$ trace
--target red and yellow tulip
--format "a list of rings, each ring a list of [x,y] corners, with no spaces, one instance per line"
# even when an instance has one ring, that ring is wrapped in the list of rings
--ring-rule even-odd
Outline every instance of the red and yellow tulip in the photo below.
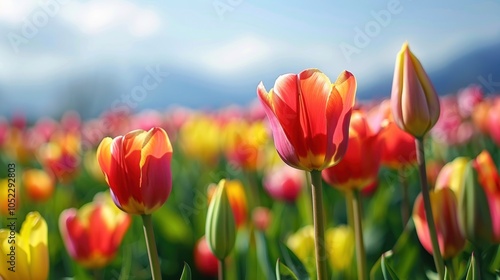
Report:
[[[150,214],[163,205],[171,192],[172,184],[171,167],[172,147],[167,134],[163,129],[156,127],[148,131],[138,130],[131,131],[123,136],[119,136],[113,139],[108,137],[103,139],[97,150],[97,156],[99,164],[105,176],[107,182],[111,190],[111,194],[116,205],[125,212],[132,214]]]
[[[86,268],[93,269],[104,267],[113,260],[131,221],[130,216],[118,209],[111,200],[109,194],[102,193],[98,193],[95,197],[93,202],[87,203],[78,210],[74,208],[64,210],[59,217],[59,228],[66,248],[70,256],[77,262]]]
[[[44,171],[39,169],[31,169],[23,171],[23,181],[26,192],[29,198],[34,201],[46,201],[52,196],[55,186],[54,182],[52,177]]]
[[[349,127],[349,123],[355,99],[356,87],[356,79],[350,72],[344,71],[340,74],[336,82],[332,83],[326,75],[317,69],[307,69],[298,74],[286,74],[278,77],[273,88],[268,92],[261,81],[257,88],[257,94],[264,107],[272,129],[274,141],[277,150],[284,162],[293,167],[307,171],[324,169],[338,163],[346,152]]]

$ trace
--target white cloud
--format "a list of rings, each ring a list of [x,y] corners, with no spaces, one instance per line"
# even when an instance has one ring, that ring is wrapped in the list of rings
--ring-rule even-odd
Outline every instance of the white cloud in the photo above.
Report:
[[[108,31],[121,30],[126,29],[132,36],[146,36],[155,33],[159,28],[162,22],[159,15],[151,9],[140,7],[126,0],[93,0],[85,2],[74,2],[70,4],[64,10],[62,14],[63,18],[76,26],[83,32],[90,35],[94,35]]]
[[[0,3],[0,21],[6,22],[6,23],[15,25],[21,23],[38,5],[37,1],[33,0],[20,1],[16,0],[2,0]]]
[[[241,71],[254,66],[260,63],[264,63],[270,56],[272,54],[272,50],[268,42],[254,36],[246,35],[214,48],[210,50],[204,51],[200,54],[199,60],[207,70],[223,73],[228,73]]]

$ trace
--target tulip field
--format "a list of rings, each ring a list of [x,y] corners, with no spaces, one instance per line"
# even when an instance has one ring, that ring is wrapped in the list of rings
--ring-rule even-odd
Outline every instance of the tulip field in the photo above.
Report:
[[[0,279],[272,279],[500,279],[500,95],[488,94],[474,84],[446,96],[437,94],[421,63],[405,43],[396,57],[394,80],[384,100],[358,100],[356,74],[345,70],[336,77],[328,77],[318,69],[306,69],[302,72],[275,77],[275,85],[256,82],[256,100],[251,104],[203,111],[174,107],[161,111],[109,110],[94,119],[82,119],[75,111],[66,111],[58,120],[46,117],[29,122],[23,113],[0,117]]]

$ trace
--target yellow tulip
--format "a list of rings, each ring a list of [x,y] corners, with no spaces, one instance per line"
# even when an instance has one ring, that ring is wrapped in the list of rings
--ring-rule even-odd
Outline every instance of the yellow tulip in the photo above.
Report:
[[[15,233],[15,225],[14,221],[8,221],[7,228],[0,230],[0,264],[0,279],[9,280],[15,279],[24,280],[44,280],[48,278],[49,271],[48,236],[48,230],[46,222],[38,212],[29,212],[21,227],[20,233]]]

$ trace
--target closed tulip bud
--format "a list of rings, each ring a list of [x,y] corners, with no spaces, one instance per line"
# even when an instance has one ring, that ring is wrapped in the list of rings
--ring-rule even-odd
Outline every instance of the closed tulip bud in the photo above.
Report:
[[[30,212],[21,226],[19,234],[15,232],[15,224],[7,224],[8,228],[0,229],[0,279],[44,280],[48,279],[49,271],[48,233],[48,229],[45,219],[37,212]]]
[[[54,189],[54,184],[53,180],[49,174],[42,170],[36,169],[30,169],[23,172],[23,181],[26,192],[29,198],[34,201],[45,201],[51,197],[53,193]]]
[[[257,94],[264,107],[271,126],[275,146],[280,156],[284,162],[295,168],[308,171],[315,170],[322,170],[338,163],[344,155],[347,145],[350,118],[355,99],[356,87],[356,79],[350,72],[344,71],[340,74],[335,83],[331,83],[330,79],[323,73],[317,69],[307,69],[298,74],[288,74],[280,76],[276,81],[273,89],[268,92],[262,83],[257,86]]]
[[[94,201],[86,204],[77,210],[73,208],[64,210],[59,217],[59,227],[64,244],[70,256],[77,262],[86,268],[95,269],[104,267],[113,260],[131,221],[130,217],[125,213],[119,210],[113,203],[109,195],[100,193],[95,196]]]
[[[171,191],[172,185],[171,167],[172,147],[167,134],[162,128],[156,127],[148,131],[138,130],[131,131],[123,136],[119,136],[113,139],[108,137],[103,139],[97,150],[97,158],[106,180],[110,188],[112,197],[116,205],[125,212],[138,215],[151,214],[165,203]]]
[[[219,182],[214,196],[211,201],[209,206],[206,220],[205,235],[211,250],[218,259],[221,260],[225,259],[230,253],[235,245],[236,233],[236,225],[234,216],[227,193],[226,179]]]
[[[417,58],[413,54],[409,48],[408,43],[405,43],[402,48],[397,57],[394,74],[391,99],[393,116],[395,121],[400,128],[405,131],[416,137],[423,137],[436,123],[440,114],[440,108],[439,99],[431,81]]]
[[[465,239],[459,227],[457,202],[455,194],[450,188],[444,188],[429,192],[431,202],[434,221],[436,228],[439,248],[444,260],[455,256],[465,247]],[[415,201],[413,212],[413,217],[418,237],[423,247],[431,254],[433,253],[431,239],[425,212],[422,193],[418,195]]]
[[[232,209],[236,224],[237,228],[243,226],[247,220],[247,216],[248,214],[246,197],[243,185],[241,181],[237,180],[225,180],[226,192]],[[208,188],[208,198],[209,202],[210,202],[217,190],[218,186],[215,184],[210,184]]]

